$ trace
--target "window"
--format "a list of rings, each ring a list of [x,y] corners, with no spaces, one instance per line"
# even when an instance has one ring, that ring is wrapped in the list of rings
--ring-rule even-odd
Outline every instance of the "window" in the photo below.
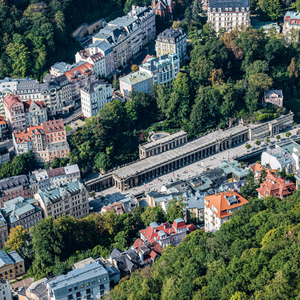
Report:
[[[77,286],[76,287],[75,285],[74,290],[77,290]]]
[[[95,281],[92,281],[92,285],[96,284],[95,283]]]
[[[91,293],[91,289],[87,289],[86,292],[86,294],[90,294]]]
[[[72,300],[73,299],[73,295],[68,295],[68,300]]]
[[[81,297],[81,293],[79,292],[77,292],[76,295],[77,299],[79,297]]]
[[[82,289],[84,286],[84,284],[82,284],[81,287]]]
[[[86,286],[89,286],[91,284],[88,282],[87,281]]]
[[[101,284],[100,286],[100,290],[104,289],[104,284]]]
[[[69,292],[72,292],[72,288],[71,289],[70,287]]]

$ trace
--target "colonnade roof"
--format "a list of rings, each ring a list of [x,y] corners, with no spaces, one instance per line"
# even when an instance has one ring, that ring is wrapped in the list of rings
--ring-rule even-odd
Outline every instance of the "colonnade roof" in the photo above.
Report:
[[[141,145],[141,148],[144,148],[146,150],[159,145],[173,140],[173,139],[187,135],[187,133],[181,130],[180,131],[174,132],[174,133],[160,138],[154,141],[152,141],[145,143]]]
[[[238,134],[248,133],[248,127],[241,125],[237,126],[233,127],[226,130],[217,130],[175,148],[169,150],[160,154],[143,159],[128,165],[120,168],[113,171],[113,175],[120,179],[126,179],[139,174],[156,167],[162,166],[171,161],[177,158],[179,158],[195,151],[211,146],[219,141],[223,141],[230,137],[233,137]]]

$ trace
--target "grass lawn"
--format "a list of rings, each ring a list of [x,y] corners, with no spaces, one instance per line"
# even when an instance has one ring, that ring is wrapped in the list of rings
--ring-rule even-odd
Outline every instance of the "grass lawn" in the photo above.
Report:
[[[69,126],[67,125],[65,126],[66,132],[67,132],[72,130],[73,129]]]

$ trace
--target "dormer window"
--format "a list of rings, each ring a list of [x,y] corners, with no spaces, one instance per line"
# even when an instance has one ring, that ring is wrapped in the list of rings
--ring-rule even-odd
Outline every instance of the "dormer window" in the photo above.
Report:
[[[222,9],[220,8],[217,10],[220,12],[222,12]]]
[[[228,11],[228,8],[226,6],[225,11]]]
[[[213,8],[213,12],[216,12],[216,10],[217,9]]]
[[[239,8],[237,6],[236,8],[236,12],[239,12]]]
[[[230,6],[229,11],[232,11],[232,8]]]
[[[244,9],[246,8],[242,7],[242,12],[246,10]]]

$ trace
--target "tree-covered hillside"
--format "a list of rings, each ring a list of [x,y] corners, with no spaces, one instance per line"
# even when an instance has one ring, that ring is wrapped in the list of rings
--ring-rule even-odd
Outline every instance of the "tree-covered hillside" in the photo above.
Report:
[[[263,199],[253,199],[240,210],[234,213],[233,217],[214,234],[197,231],[189,234],[178,247],[169,246],[161,257],[152,268],[143,269],[133,274],[124,280],[110,292],[110,300],[138,299],[143,300],[185,300],[208,300],[279,299],[300,299],[300,249],[299,245],[300,235],[300,192],[296,192],[288,199],[282,200],[274,197]]]

